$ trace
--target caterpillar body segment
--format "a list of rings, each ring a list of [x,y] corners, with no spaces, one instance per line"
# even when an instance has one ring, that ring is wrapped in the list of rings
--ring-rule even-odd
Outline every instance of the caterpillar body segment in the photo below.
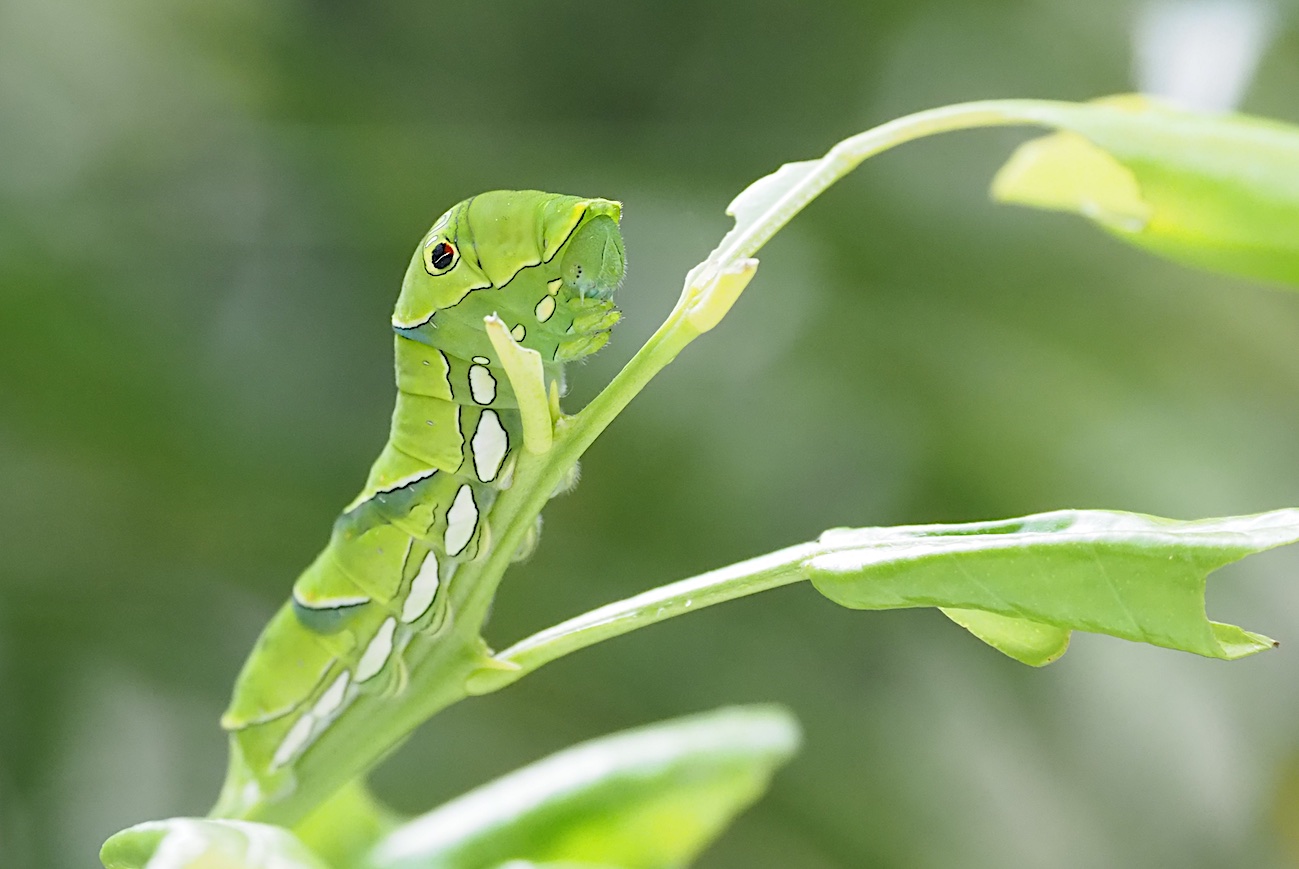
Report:
[[[547,390],[562,392],[563,363],[599,350],[619,317],[611,298],[625,271],[618,202],[529,191],[493,191],[463,201],[442,215],[421,241],[407,270],[393,317],[397,395],[389,437],[360,493],[336,520],[327,545],[295,582],[292,595],[268,624],[240,674],[222,724],[231,733],[232,751],[264,794],[292,786],[293,770],[320,736],[363,695],[399,696],[408,683],[404,653],[411,643],[435,643],[455,618],[447,589],[456,582],[457,567],[492,551],[492,509],[500,491],[510,486],[515,458],[523,445],[523,427],[514,388],[483,325],[485,316],[497,315],[517,344],[540,355]],[[536,545],[534,532],[520,550]]]

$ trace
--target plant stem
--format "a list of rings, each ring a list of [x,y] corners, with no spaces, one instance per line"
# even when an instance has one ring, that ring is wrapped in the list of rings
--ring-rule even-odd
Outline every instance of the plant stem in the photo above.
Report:
[[[603,606],[521,640],[495,656],[498,660],[518,667],[517,678],[567,654],[594,644],[685,613],[804,580],[803,565],[806,559],[825,550],[824,545],[807,542],[653,589],[638,595]]]

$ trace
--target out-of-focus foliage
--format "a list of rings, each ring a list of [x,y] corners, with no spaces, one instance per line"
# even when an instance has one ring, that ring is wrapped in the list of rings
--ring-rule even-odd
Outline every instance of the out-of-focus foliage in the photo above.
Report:
[[[1184,112],[1131,96],[1109,99],[1102,105],[1059,111],[1060,132],[1023,144],[997,174],[992,192],[999,200],[1083,214],[1133,244],[1183,262],[1229,273],[1299,285],[1299,180],[1294,168],[1299,162],[1299,128],[1257,118]]]
[[[412,243],[443,207],[483,188],[537,187],[621,198],[631,269],[615,346],[572,375],[574,407],[601,385],[672,305],[684,274],[728,227],[722,207],[751,178],[881,120],[942,103],[1010,95],[1081,99],[1128,89],[1127,31],[1137,7],[1125,2],[840,3],[798,8],[765,3],[474,5],[210,2],[15,0],[0,9],[0,503],[0,864],[59,868],[88,865],[106,835],[143,818],[204,813],[220,784],[225,745],[215,723],[251,640],[321,543],[382,442],[392,402],[388,314]],[[1171,265],[1061,218],[991,205],[986,184],[1023,132],[955,134],[878,158],[826,195],[764,251],[762,270],[726,322],[686,352],[587,454],[581,487],[549,507],[541,550],[507,577],[490,632],[499,644],[616,597],[812,536],[825,527],[973,520],[1065,507],[1108,507],[1183,517],[1247,513],[1299,503],[1299,313],[1293,296]],[[582,738],[726,702],[781,700],[806,723],[806,749],[761,802],[699,860],[701,866],[1227,866],[1281,860],[1274,829],[1293,812],[1275,804],[1299,746],[1294,656],[1287,650],[1226,666],[1084,635],[1059,665],[1037,673],[980,647],[930,611],[859,616],[791,588],[676,621],[553,665],[505,691],[439,715],[379,771],[378,794],[413,813]],[[1247,561],[1209,594],[1215,616],[1285,639],[1299,634],[1292,552]],[[1296,122],[1299,40],[1280,29],[1243,109]]]
[[[763,794],[775,769],[790,759],[799,742],[798,724],[783,710],[757,707],[728,709],[633,730],[570,748],[477,789],[391,832],[375,846],[366,865],[376,869],[488,869],[513,859],[621,866],[627,869],[669,869],[690,864],[697,853],[720,833],[736,814]]]
[[[798,749],[799,726],[788,712],[770,706],[726,709],[635,729],[567,749],[464,795],[431,812],[375,836],[366,848],[341,847],[323,818],[296,831],[334,866],[367,866],[373,869],[483,869],[536,864],[546,866],[618,866],[624,869],[671,869],[688,864],[732,819],[765,791],[772,775]],[[280,827],[251,822],[180,818],[140,824],[112,836],[101,851],[105,869],[317,869],[324,866],[299,839]],[[357,827],[358,818],[374,814],[360,788],[351,788],[329,814],[334,827]]]
[[[175,818],[170,820],[145,822],[113,835],[105,844],[100,854],[105,869],[328,869],[327,865],[314,855],[285,828],[251,822],[186,818]]]

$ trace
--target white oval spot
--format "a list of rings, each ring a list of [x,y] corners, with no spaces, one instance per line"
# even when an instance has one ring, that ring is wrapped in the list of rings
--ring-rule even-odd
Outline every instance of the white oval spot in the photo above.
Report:
[[[556,278],[556,279],[549,281],[547,285],[548,289],[548,293],[552,296],[556,295],[563,284],[563,278]]]
[[[439,586],[438,565],[435,553],[429,551],[411,585],[409,592],[403,605],[401,616],[402,621],[409,623],[419,618],[428,610],[435,598]]]
[[[556,308],[555,299],[548,295],[541,299],[534,310],[538,321],[543,323],[549,320],[554,313]]]
[[[365,681],[377,674],[384,666],[392,650],[394,632],[396,624],[395,619],[389,617],[383,622],[365,650],[356,668],[356,682]]]
[[[515,340],[520,342],[524,340],[526,333],[525,327],[521,324],[518,324],[512,329],[510,334]]]
[[[342,705],[350,679],[348,671],[344,670],[321,696],[313,708],[312,713],[316,718],[322,721],[331,717]]]
[[[480,365],[490,365],[490,358],[483,356],[475,356],[471,358],[473,362]]]
[[[467,484],[460,487],[454,500],[446,515],[447,527],[444,540],[444,545],[448,555],[455,556],[464,550],[474,533],[478,519],[478,510],[474,501],[471,487]]]
[[[472,365],[468,373],[471,394],[475,402],[481,405],[490,404],[496,398],[496,380],[488,369],[482,365]]]
[[[475,468],[478,478],[484,482],[490,482],[495,478],[508,451],[508,434],[500,423],[498,415],[492,410],[483,410],[471,441]]]
[[[315,721],[313,714],[306,710],[290,729],[277,749],[271,761],[271,768],[277,768],[283,766],[299,755],[306,747],[310,741]]]

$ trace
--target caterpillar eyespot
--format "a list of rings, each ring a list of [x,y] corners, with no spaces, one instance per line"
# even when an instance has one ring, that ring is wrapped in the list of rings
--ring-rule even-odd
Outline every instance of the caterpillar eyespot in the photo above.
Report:
[[[444,274],[453,268],[458,259],[458,253],[454,245],[447,241],[439,239],[434,239],[429,242],[425,249],[425,268],[428,273],[435,276]]]
[[[409,264],[393,317],[398,395],[389,438],[363,489],[338,518],[325,549],[294,583],[292,598],[270,622],[240,674],[222,724],[229,731],[242,785],[231,791],[233,817],[251,813],[247,800],[281,799],[302,776],[322,776],[331,751],[312,748],[336,730],[367,727],[384,716],[410,712],[407,680],[452,634],[454,600],[463,600],[457,584],[474,580],[475,571],[461,569],[492,554],[496,496],[512,485],[515,457],[524,442],[524,427],[513,387],[486,332],[483,319],[491,314],[510,324],[511,338],[541,357],[545,381],[563,383],[562,363],[588,355],[603,345],[619,315],[611,299],[626,269],[617,202],[529,191],[493,191],[461,202],[440,217]]]

